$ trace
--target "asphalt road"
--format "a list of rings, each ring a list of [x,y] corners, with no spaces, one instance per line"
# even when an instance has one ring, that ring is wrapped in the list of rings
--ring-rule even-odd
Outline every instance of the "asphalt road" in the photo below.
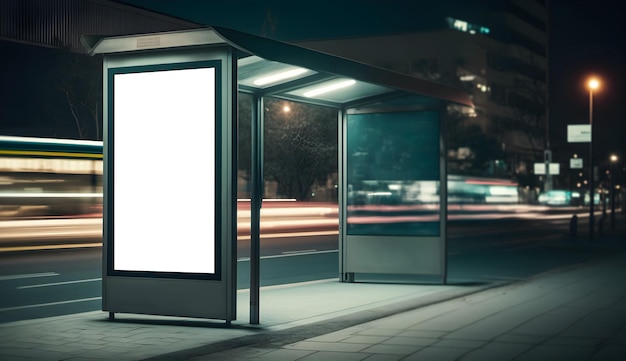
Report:
[[[75,313],[101,309],[101,279],[102,265],[101,248],[77,248],[68,250],[33,251],[7,254],[0,254],[0,322],[6,322]],[[334,240],[335,250],[305,250],[301,252],[285,251],[278,254],[262,256],[261,262],[262,286],[282,284],[337,277],[338,273],[338,253],[336,249],[337,240],[335,235]],[[249,288],[249,258],[243,257],[237,261],[238,289]],[[293,242],[300,241],[294,238]]]

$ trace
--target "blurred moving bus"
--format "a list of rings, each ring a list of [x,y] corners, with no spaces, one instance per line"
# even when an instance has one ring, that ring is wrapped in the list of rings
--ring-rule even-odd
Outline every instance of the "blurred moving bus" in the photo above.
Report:
[[[72,216],[89,214],[100,215],[102,211],[103,142],[97,141],[5,136],[0,136],[0,219],[33,217]],[[512,204],[519,203],[518,184],[509,180],[450,175],[448,175],[448,204]],[[438,182],[414,182],[390,181],[372,185],[372,191],[362,196],[362,203],[401,203],[408,201],[402,198],[411,198],[409,202],[426,203],[438,202]]]
[[[95,141],[24,137],[0,136],[0,218],[11,218],[76,215],[80,214],[101,213],[102,205],[102,141]]]

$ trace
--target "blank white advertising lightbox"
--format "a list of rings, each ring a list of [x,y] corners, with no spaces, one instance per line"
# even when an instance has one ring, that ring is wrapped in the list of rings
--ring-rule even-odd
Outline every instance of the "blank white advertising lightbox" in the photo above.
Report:
[[[122,271],[216,274],[215,194],[216,84],[216,68],[191,68],[114,74],[113,113],[114,118],[113,133],[113,270]]]

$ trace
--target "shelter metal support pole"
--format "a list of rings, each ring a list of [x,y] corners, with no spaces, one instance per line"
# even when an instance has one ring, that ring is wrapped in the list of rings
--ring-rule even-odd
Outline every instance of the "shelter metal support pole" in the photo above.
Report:
[[[250,324],[260,324],[260,213],[262,205],[263,191],[263,108],[263,98],[255,95],[252,100],[251,139],[251,175],[252,181],[251,204],[251,214],[250,273]]]
[[[345,180],[347,176],[344,162],[346,157],[344,152],[347,148],[345,135],[346,133],[345,129],[346,123],[345,119],[346,109],[343,108],[338,111],[337,125],[338,132],[337,136],[338,142],[338,152],[337,156],[338,166],[338,186],[337,193],[339,226],[338,269],[340,282],[354,282],[354,274],[351,274],[352,278],[351,280],[348,274],[345,273],[345,255],[346,229],[344,229],[346,213],[346,194],[347,184]]]
[[[446,131],[447,113],[447,108],[443,105],[439,111],[439,136],[440,150],[439,154],[440,170],[440,207],[439,211],[440,219],[440,234],[442,245],[441,260],[442,264],[442,268],[441,272],[442,276],[442,283],[446,285],[448,281],[447,236],[447,224],[448,192],[447,188],[448,182],[447,155],[447,135]]]

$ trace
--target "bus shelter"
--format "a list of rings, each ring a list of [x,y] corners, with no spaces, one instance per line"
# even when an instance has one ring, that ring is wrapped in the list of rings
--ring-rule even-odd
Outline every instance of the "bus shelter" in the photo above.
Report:
[[[250,323],[259,323],[260,217],[263,195],[263,103],[266,96],[330,107],[338,110],[339,248],[339,281],[350,282],[374,275],[399,276],[423,276],[446,283],[446,197],[445,116],[447,105],[474,106],[466,94],[455,88],[270,39],[219,27],[183,31],[111,37],[84,36],[81,40],[91,55],[103,54],[104,140],[104,207],[103,308],[113,318],[116,312],[199,317],[230,321],[236,319],[236,213],[237,93],[252,94],[252,159]],[[136,182],[150,173],[150,186]],[[198,209],[198,199],[205,205]]]

